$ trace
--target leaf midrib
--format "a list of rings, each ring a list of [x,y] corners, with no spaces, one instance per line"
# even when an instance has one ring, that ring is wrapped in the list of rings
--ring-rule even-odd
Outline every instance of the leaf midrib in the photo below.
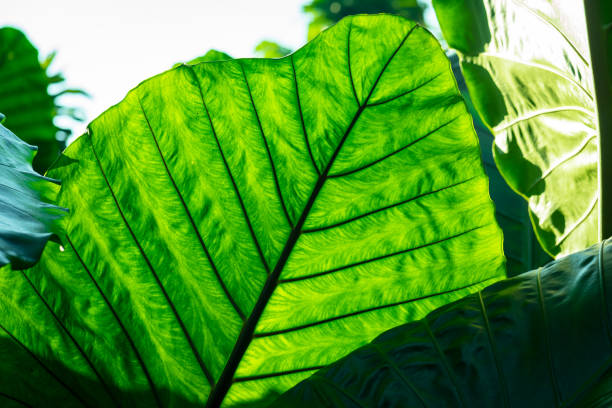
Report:
[[[415,24],[408,32],[386,62],[375,80],[367,97],[359,107],[337,147],[329,160],[325,169],[319,176],[311,194],[297,222],[291,232],[284,248],[274,269],[269,275],[258,299],[252,311],[244,325],[221,375],[211,391],[206,406],[206,408],[219,407],[232,384],[234,375],[243,356],[251,342],[257,325],[264,309],[278,284],[279,277],[298,239],[302,232],[302,228],[311,209],[320,191],[328,177],[329,172],[353,127],[366,107],[368,102],[387,67],[413,31],[419,26]],[[350,53],[347,61],[350,68]],[[198,80],[198,84],[202,93],[201,85]],[[347,48],[347,54],[351,49]]]

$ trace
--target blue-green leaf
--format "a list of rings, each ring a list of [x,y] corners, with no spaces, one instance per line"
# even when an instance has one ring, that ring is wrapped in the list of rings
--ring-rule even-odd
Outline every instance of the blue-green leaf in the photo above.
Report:
[[[33,265],[39,258],[47,241],[56,229],[56,224],[59,218],[65,214],[64,210],[51,204],[59,189],[57,181],[41,176],[32,169],[32,160],[36,151],[36,147],[29,145],[21,140],[0,123],[0,267],[11,263],[14,268],[22,268]],[[4,117],[0,113],[0,122]]]

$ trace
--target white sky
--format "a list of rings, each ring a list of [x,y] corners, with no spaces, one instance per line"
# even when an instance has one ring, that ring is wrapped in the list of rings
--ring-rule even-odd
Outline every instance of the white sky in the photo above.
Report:
[[[305,43],[309,17],[302,12],[302,6],[307,0],[107,0],[103,1],[79,0],[19,0],[3,2],[0,17],[0,26],[9,25],[22,29],[40,51],[42,58],[53,51],[58,51],[50,72],[62,72],[67,80],[67,86],[86,90],[93,98],[66,96],[61,99],[61,104],[83,107],[88,121],[81,123],[64,122],[59,124],[73,129],[73,137],[83,133],[86,124],[112,105],[120,101],[128,91],[147,78],[171,68],[174,63],[187,61],[213,48],[229,53],[233,57],[253,57],[256,44],[265,39],[275,40],[294,50]]]

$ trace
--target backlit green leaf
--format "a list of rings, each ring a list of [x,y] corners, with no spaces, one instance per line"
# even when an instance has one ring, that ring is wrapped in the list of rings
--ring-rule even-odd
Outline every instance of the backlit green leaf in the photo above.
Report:
[[[527,198],[535,231],[545,250],[555,256],[567,254],[587,247],[598,240],[598,210],[597,153],[598,123],[589,46],[583,2],[578,0],[542,0],[527,2],[520,0],[435,0],[434,4],[446,41],[461,53],[463,70],[472,98],[483,119],[495,135],[494,156],[499,169],[512,188]],[[603,116],[612,117],[612,106],[599,107],[609,112]],[[612,10],[608,10],[608,22],[612,22]],[[607,130],[608,138],[612,133],[612,128]]]
[[[291,50],[275,42],[266,40],[261,42],[257,45],[255,49],[256,55],[266,58],[279,58],[287,55],[291,53]]]
[[[30,404],[106,405],[118,400],[127,406],[234,405],[260,399],[285,390],[393,326],[419,318],[436,307],[486,286],[504,274],[500,229],[496,225],[470,115],[461,99],[448,61],[436,40],[424,29],[398,16],[348,17],[293,54],[280,60],[245,59],[180,66],[145,82],[91,124],[89,133],[72,143],[50,174],[63,181],[59,202],[72,210],[64,225],[63,248],[50,244],[38,268],[19,274],[0,274],[0,347],[1,393]]]
[[[185,63],[189,65],[195,65],[202,62],[218,61],[229,60],[233,58],[226,53],[213,49],[207,51],[203,56],[197,57]],[[173,68],[175,68],[183,63],[178,63],[173,65]]]
[[[319,371],[280,398],[274,406],[281,407],[511,407],[609,407],[611,394],[612,336],[610,316],[612,283],[612,245],[605,243],[553,262],[544,267],[495,284],[435,311],[420,321],[395,328],[334,364]]]

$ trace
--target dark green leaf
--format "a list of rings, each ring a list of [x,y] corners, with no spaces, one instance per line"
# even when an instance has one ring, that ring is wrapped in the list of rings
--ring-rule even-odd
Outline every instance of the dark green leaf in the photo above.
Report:
[[[472,98],[483,119],[495,135],[494,157],[499,169],[512,188],[527,198],[535,231],[545,250],[555,256],[567,254],[587,247],[598,240],[597,115],[587,33],[582,1],[555,0],[547,2],[535,2],[491,0],[435,0],[434,4],[446,41],[462,54],[462,67]],[[609,113],[603,116],[612,117],[609,105],[602,107]]]
[[[7,116],[6,125],[20,137],[28,143],[38,147],[38,153],[34,159],[33,168],[42,175],[58,157],[60,152],[65,146],[64,142],[70,134],[68,130],[57,128],[52,121],[56,115],[63,115],[61,109],[68,109],[67,116],[79,121],[83,121],[82,115],[71,115],[72,110],[81,112],[77,109],[60,107],[55,98],[64,93],[78,93],[88,96],[85,92],[78,90],[66,89],[54,95],[49,94],[48,85],[64,82],[64,78],[60,74],[48,75],[47,70],[55,56],[54,52],[40,63],[37,49],[33,46],[22,32],[14,28],[3,26],[0,30],[0,111]]]
[[[146,81],[90,125],[90,132],[73,143],[49,174],[63,180],[59,203],[72,209],[64,223],[63,250],[57,245],[48,246],[38,267],[22,274],[1,274],[0,300],[0,335],[7,346],[0,357],[0,367],[28,366],[0,380],[0,392],[33,405],[44,400],[48,405],[111,404],[114,399],[128,406],[182,406],[207,402],[209,406],[244,404],[284,390],[399,323],[419,318],[434,308],[486,286],[505,274],[500,231],[496,224],[470,116],[460,96],[449,63],[436,40],[422,28],[400,17],[378,16],[347,18],[289,57],[274,60],[250,59],[183,65]]]
[[[55,181],[41,176],[33,171],[31,164],[37,148],[29,145],[21,140],[0,123],[0,267],[11,263],[14,269],[31,266],[39,259],[47,240],[51,237],[58,219],[64,214],[63,210],[50,204],[60,188],[55,185]],[[5,118],[0,113],[0,121]]]
[[[274,405],[280,407],[510,407],[570,407],[579,406],[608,407],[612,390],[610,371],[612,360],[612,336],[610,314],[612,305],[612,246],[608,243],[604,243],[551,263],[544,267],[495,284],[435,311],[420,321],[394,328],[341,360],[319,371],[281,397]]]
[[[2,27],[0,31],[0,111],[7,116],[6,125],[28,143],[38,146],[39,152],[34,161],[34,167],[38,172],[43,173],[59,155],[61,146],[55,137],[57,130],[53,123],[55,112],[54,98],[46,91],[49,84],[45,70],[38,59],[38,52],[21,31],[10,27]]]

